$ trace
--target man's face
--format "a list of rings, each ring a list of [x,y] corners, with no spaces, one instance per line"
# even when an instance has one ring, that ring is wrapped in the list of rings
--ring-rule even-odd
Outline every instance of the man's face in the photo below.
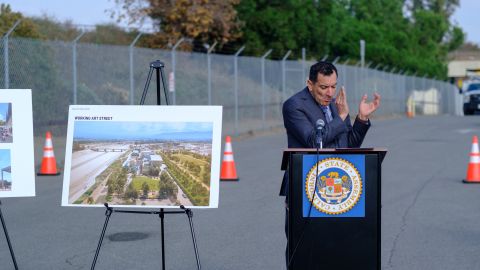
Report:
[[[335,72],[331,73],[333,74],[328,75],[324,75],[319,73],[317,76],[317,80],[315,83],[310,80],[307,80],[307,86],[310,92],[318,104],[325,106],[329,105],[335,95],[336,91],[337,80],[337,76]]]

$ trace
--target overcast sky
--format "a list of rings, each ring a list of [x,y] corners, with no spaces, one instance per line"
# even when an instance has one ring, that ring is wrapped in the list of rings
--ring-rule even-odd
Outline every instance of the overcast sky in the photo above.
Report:
[[[40,16],[44,14],[53,16],[59,20],[62,21],[70,19],[76,24],[87,25],[94,25],[100,23],[113,22],[114,20],[110,18],[109,12],[104,12],[108,9],[115,8],[114,0],[45,0],[3,0],[2,3],[10,4],[13,11],[18,11],[28,16]]]
[[[0,169],[7,168],[5,167],[11,166],[10,150],[8,149],[0,149]],[[11,182],[11,174],[7,172],[3,172],[3,179],[8,181]]]
[[[28,16],[38,16],[45,14],[53,16],[61,21],[71,19],[75,24],[86,25],[94,25],[99,23],[114,22],[106,10],[111,9],[116,7],[114,0],[25,0],[4,0],[1,2],[10,4],[14,11],[19,11]],[[480,1],[476,0],[460,0],[460,6],[453,16],[452,21],[457,23],[467,34],[467,40],[476,43],[480,45]]]
[[[460,0],[460,6],[453,15],[452,22],[457,23],[464,31],[467,35],[467,40],[476,44],[480,45],[480,1],[476,0]]]

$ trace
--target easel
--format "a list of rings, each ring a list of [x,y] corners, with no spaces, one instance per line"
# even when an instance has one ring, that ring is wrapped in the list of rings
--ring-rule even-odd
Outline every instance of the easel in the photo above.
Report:
[[[94,270],[98,256],[109,220],[113,212],[119,213],[148,214],[159,215],[161,222],[161,235],[162,257],[162,270],[165,270],[165,252],[164,229],[164,222],[165,214],[180,214],[185,213],[188,217],[194,248],[197,266],[197,269],[200,270],[201,268],[197,245],[195,235],[192,218],[193,218],[193,213],[190,209],[186,208],[182,205],[179,206],[181,210],[167,211],[163,208],[160,208],[160,211],[145,211],[123,210],[117,210],[105,203],[106,210],[105,214],[106,218],[96,251],[94,259],[90,270]],[[160,78],[163,85],[166,105],[169,105],[167,90],[164,78],[164,63],[158,60],[150,63],[150,68],[146,83],[141,98],[140,105],[144,105],[147,93],[150,83],[153,71],[154,69],[156,72],[157,105],[161,105]]]
[[[6,226],[3,216],[3,215],[1,211],[1,200],[0,202],[0,217],[2,225],[5,235],[8,245],[13,263],[16,270],[18,270],[18,268],[14,253],[9,237]]]

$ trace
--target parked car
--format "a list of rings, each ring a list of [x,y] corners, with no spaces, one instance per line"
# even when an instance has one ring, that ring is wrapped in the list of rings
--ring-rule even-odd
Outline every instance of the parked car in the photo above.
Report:
[[[466,86],[465,90],[463,92],[463,96],[464,100],[463,109],[464,115],[471,115],[478,111],[480,111],[480,81],[473,81],[469,83]]]

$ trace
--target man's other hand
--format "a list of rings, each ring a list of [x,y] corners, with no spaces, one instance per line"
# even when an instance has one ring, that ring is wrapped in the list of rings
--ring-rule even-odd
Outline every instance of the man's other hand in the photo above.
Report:
[[[349,113],[349,109],[346,97],[345,88],[342,86],[338,95],[335,102],[338,112],[339,115],[343,122],[345,120]]]
[[[374,93],[374,98],[372,102],[367,102],[367,98],[368,98],[367,94],[364,94],[360,102],[359,107],[359,112],[358,116],[360,120],[364,121],[368,121],[369,118],[372,113],[377,110],[380,105],[381,96],[377,93]]]

